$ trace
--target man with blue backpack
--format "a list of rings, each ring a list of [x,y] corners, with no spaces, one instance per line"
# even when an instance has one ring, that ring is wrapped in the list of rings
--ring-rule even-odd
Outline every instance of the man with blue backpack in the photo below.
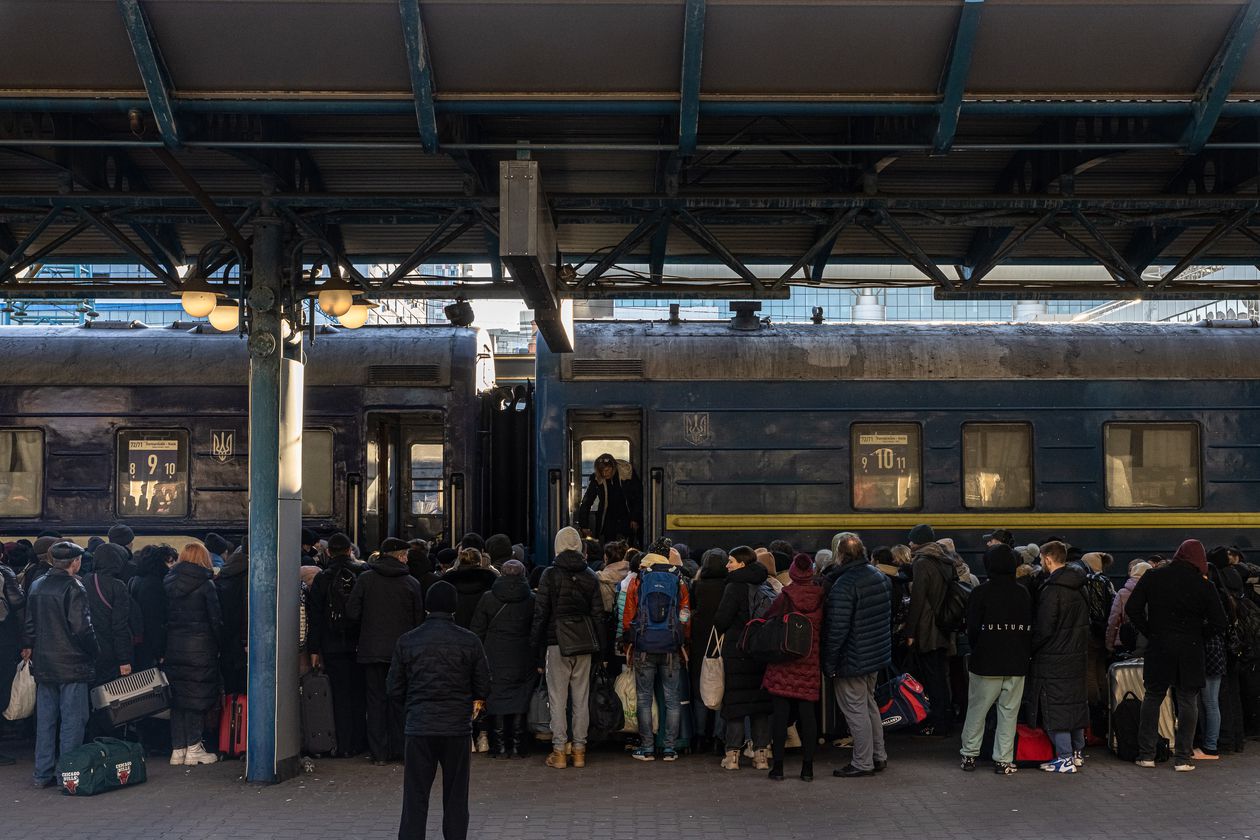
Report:
[[[627,642],[627,661],[635,671],[640,746],[631,754],[636,760],[651,761],[655,759],[652,710],[658,676],[662,686],[664,727],[662,757],[665,762],[677,759],[676,745],[681,723],[682,694],[685,677],[686,652],[690,625],[690,602],[688,589],[682,579],[680,570],[665,554],[649,553],[643,557],[638,576],[631,581],[627,594],[622,623],[623,635]]]

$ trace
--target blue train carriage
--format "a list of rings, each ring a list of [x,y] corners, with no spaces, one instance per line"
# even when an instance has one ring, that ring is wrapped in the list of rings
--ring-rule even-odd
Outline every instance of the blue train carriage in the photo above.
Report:
[[[0,532],[10,539],[50,529],[83,539],[121,521],[132,526],[143,542],[203,536],[209,530],[238,535],[246,528],[248,483],[248,354],[245,340],[186,323],[164,328],[98,322],[90,327],[0,327],[0,353],[7,362],[0,384]],[[325,330],[304,344],[303,524],[325,534],[342,529],[371,549],[386,535],[442,538],[480,521],[482,475],[480,394],[494,388],[493,361],[487,334],[475,329],[436,326]]]
[[[580,323],[571,356],[538,349],[538,479],[540,556],[550,556],[549,535],[572,521],[595,457],[604,450],[630,460],[644,480],[648,534],[664,534],[697,549],[784,537],[805,550],[823,548],[840,529],[860,532],[868,546],[905,542],[908,529],[921,521],[933,524],[979,570],[985,531],[1007,527],[1021,544],[1058,534],[1088,550],[1108,550],[1118,559],[1111,572],[1121,575],[1128,559],[1157,552],[1169,556],[1183,538],[1250,547],[1260,538],[1260,330],[1217,325],[1125,324],[1087,325],[760,325],[737,331],[731,323]]]

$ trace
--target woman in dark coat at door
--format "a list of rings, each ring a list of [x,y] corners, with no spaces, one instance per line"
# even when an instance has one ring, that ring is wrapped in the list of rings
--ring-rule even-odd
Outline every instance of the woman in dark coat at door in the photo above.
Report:
[[[749,657],[740,650],[739,641],[744,627],[750,617],[750,601],[754,593],[768,578],[768,570],[759,563],[756,553],[749,546],[740,546],[731,550],[727,565],[728,574],[720,603],[714,618],[714,625],[724,637],[722,650],[723,654],[724,689],[722,715],[726,723],[725,752],[722,767],[728,770],[739,770],[739,754],[744,738],[744,717],[751,719],[755,769],[769,770],[771,696],[762,686],[766,666]]]
[[[473,614],[470,628],[483,642],[491,672],[491,687],[485,710],[490,719],[493,734],[491,756],[498,759],[523,757],[529,735],[526,720],[532,693],[537,679],[530,639],[535,597],[526,580],[524,564],[511,559],[502,565],[502,574],[482,596]]]
[[[690,669],[692,708],[694,713],[696,734],[701,743],[696,750],[704,749],[723,733],[717,729],[721,722],[720,713],[707,708],[700,698],[700,671],[713,628],[714,620],[726,584],[728,573],[726,567],[728,556],[725,550],[714,547],[703,554],[699,571],[690,588],[691,626],[688,647]]]
[[[201,741],[205,713],[218,705],[221,693],[218,656],[222,625],[220,606],[213,580],[213,567],[209,553],[201,543],[189,543],[180,553],[179,560],[163,581],[168,603],[167,637],[164,670],[171,684],[173,699],[171,713],[172,752],[171,765],[193,765],[214,763],[218,756],[205,750]]]

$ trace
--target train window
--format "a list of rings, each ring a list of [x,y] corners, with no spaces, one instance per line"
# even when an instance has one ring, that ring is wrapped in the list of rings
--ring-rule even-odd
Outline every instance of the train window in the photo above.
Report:
[[[854,424],[851,428],[851,463],[853,508],[860,510],[911,510],[921,508],[921,433],[918,424]]]
[[[1193,423],[1107,423],[1104,428],[1106,495],[1108,508],[1196,508],[1200,506],[1200,451],[1198,425]]]
[[[440,515],[444,512],[443,455],[443,445],[439,443],[413,443],[410,448],[411,480],[411,515]]]
[[[133,429],[120,431],[118,438],[118,515],[138,517],[151,516],[186,516],[188,512],[188,488],[189,482],[188,435],[186,431]]]
[[[303,517],[328,517],[333,515],[333,433],[329,430],[303,430],[302,473],[302,499]]]
[[[0,430],[0,517],[28,517],[37,516],[41,513],[43,492],[43,433],[38,430],[11,430]]]
[[[579,475],[585,480],[594,474],[594,462],[601,454],[608,453],[618,460],[629,463],[631,459],[629,439],[583,439],[580,445],[580,459],[581,463]]]
[[[963,505],[969,509],[1025,509],[1033,507],[1033,491],[1032,478],[1033,467],[1032,426],[1020,423],[970,423],[963,426]]]

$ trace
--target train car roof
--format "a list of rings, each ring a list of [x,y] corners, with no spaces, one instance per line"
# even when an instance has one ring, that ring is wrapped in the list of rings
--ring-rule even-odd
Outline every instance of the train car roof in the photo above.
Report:
[[[164,327],[104,328],[99,322],[93,326],[0,326],[0,359],[5,360],[0,386],[116,386],[175,385],[244,386],[248,382],[248,341],[230,333]],[[375,386],[388,387],[449,386],[454,376],[489,375],[490,383],[477,383],[479,389],[493,383],[490,337],[483,330],[440,325],[419,325],[319,331],[313,344],[304,341],[307,357],[304,376],[306,386]],[[466,363],[454,365],[457,356]]]
[[[707,380],[918,380],[1116,379],[1229,380],[1260,379],[1260,331],[1253,322],[1206,322],[1202,324],[1134,323],[1080,324],[1048,323],[988,324],[764,324],[754,331],[734,330],[728,322],[580,322],[575,325],[575,353],[559,357],[560,377],[576,381],[629,380],[668,381]],[[540,360],[550,355],[540,343]]]

